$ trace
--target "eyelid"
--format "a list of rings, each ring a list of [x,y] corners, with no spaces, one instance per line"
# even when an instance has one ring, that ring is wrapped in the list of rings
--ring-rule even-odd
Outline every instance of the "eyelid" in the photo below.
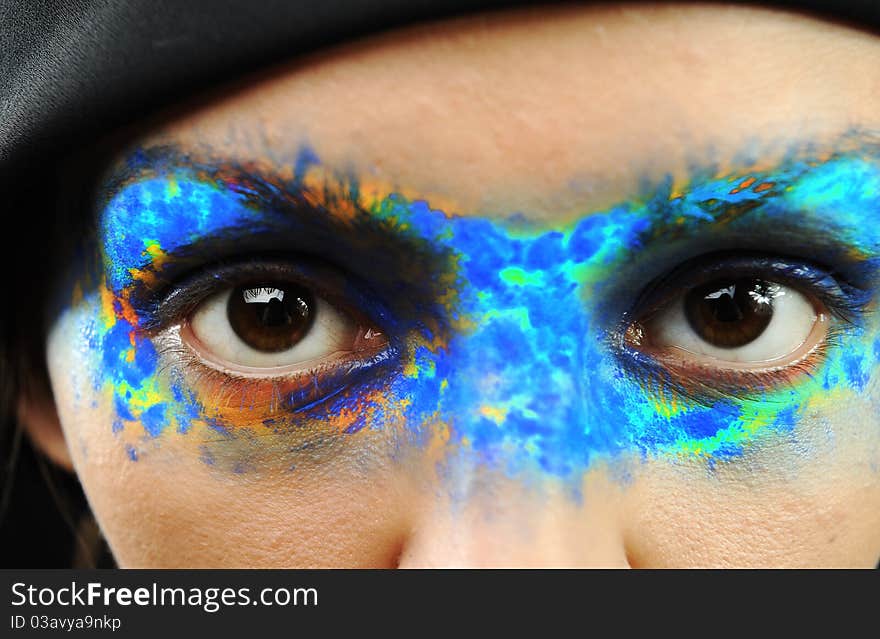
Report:
[[[854,286],[827,270],[804,259],[770,255],[761,253],[737,251],[707,254],[687,261],[657,279],[646,287],[626,317],[626,322],[643,319],[650,316],[682,292],[714,280],[726,277],[741,277],[754,276],[788,285],[807,292],[824,304],[832,315],[845,322],[852,323],[857,321],[871,297],[870,292]]]
[[[339,270],[308,257],[277,254],[259,257],[253,256],[203,267],[183,280],[168,286],[165,290],[153,291],[152,296],[160,298],[144,314],[140,328],[147,332],[157,332],[172,324],[182,321],[210,296],[226,288],[232,288],[254,279],[273,279],[293,281],[307,287],[319,296],[353,316],[355,320],[365,324],[376,324],[383,326],[387,323],[388,311],[381,299],[352,278]]]

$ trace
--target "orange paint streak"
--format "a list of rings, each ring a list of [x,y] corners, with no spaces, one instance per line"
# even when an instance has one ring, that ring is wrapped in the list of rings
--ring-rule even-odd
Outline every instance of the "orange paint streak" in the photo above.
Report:
[[[118,305],[116,308],[116,313],[118,318],[125,319],[131,326],[137,326],[139,322],[139,319],[129,300],[130,296],[130,290],[124,290],[121,296],[116,299]]]
[[[738,193],[744,189],[746,189],[756,182],[756,177],[749,177],[744,180],[736,187],[730,191],[731,195]]]
[[[151,288],[156,282],[156,275],[151,271],[142,269],[133,268],[129,269],[129,273],[133,280],[137,281]]]
[[[101,315],[105,328],[109,328],[116,324],[116,314],[113,294],[108,287],[105,280],[103,279],[100,287],[101,307]]]

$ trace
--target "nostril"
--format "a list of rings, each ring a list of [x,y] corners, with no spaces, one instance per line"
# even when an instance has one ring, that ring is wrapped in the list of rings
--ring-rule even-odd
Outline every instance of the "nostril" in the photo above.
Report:
[[[643,568],[645,565],[637,550],[634,548],[628,542],[624,541],[624,556],[626,565],[625,568],[636,569]]]
[[[403,559],[404,554],[408,545],[408,539],[409,535],[407,534],[399,539],[397,543],[393,545],[389,554],[389,558],[386,564],[386,568],[393,569],[400,569]]]

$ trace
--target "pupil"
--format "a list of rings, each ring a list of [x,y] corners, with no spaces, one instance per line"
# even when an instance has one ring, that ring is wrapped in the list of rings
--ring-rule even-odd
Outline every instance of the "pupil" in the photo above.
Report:
[[[291,316],[283,303],[276,298],[272,298],[260,308],[254,308],[260,316],[260,321],[264,326],[271,327],[276,327],[286,325],[290,322]],[[255,307],[261,306],[258,304],[254,304]]]
[[[251,285],[234,289],[230,297],[227,308],[228,319],[234,331],[248,346],[263,352],[279,352],[291,348],[306,335],[312,324],[315,306],[313,297],[308,290],[295,284],[283,283],[266,283],[258,285]]]
[[[713,302],[708,302],[712,308],[713,315],[718,322],[731,322],[740,321],[744,318],[742,310],[734,297],[728,294],[724,294]]]
[[[773,299],[779,292],[778,287],[768,282],[754,278],[738,278],[740,279],[717,280],[691,290],[685,297],[685,314],[692,329],[705,341],[715,346],[723,348],[736,348],[747,344],[758,338],[769,324],[773,314]]]

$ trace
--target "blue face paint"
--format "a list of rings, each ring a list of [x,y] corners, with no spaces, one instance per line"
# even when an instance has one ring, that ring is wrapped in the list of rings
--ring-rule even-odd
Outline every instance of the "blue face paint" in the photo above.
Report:
[[[393,429],[413,445],[427,446],[441,437],[446,450],[515,475],[533,469],[557,477],[577,477],[597,461],[625,454],[736,457],[756,438],[794,430],[804,415],[863,391],[878,369],[877,327],[862,316],[871,294],[843,286],[839,296],[850,312],[849,323],[839,326],[811,376],[793,374],[785,385],[768,382],[736,392],[710,393],[713,379],[672,379],[650,355],[622,345],[626,309],[645,282],[620,281],[621,274],[656,245],[723,236],[754,238],[763,229],[782,229],[797,239],[797,228],[830,238],[828,260],[843,259],[873,285],[880,258],[880,226],[875,224],[880,183],[880,161],[874,152],[852,152],[817,161],[791,161],[773,170],[728,177],[697,176],[686,190],[663,184],[649,196],[586,215],[570,223],[541,227],[519,220],[453,216],[417,200],[348,183],[330,189],[313,153],[308,152],[292,185],[241,175],[232,169],[152,159],[114,187],[101,214],[101,243],[106,280],[86,301],[89,334],[97,346],[91,379],[96,389],[111,395],[116,406],[115,429],[140,430],[145,438],[160,438],[169,428],[189,436],[208,428],[229,438],[268,432],[282,438],[303,427],[348,436],[367,430]],[[387,347],[351,369],[287,386],[251,380],[238,405],[218,401],[186,367],[206,366],[155,352],[153,336],[164,327],[156,298],[181,264],[203,264],[217,242],[234,243],[249,235],[264,242],[291,229],[314,254],[327,247],[363,258],[355,275],[338,286],[387,336]],[[402,247],[397,271],[387,266],[383,241]]]

